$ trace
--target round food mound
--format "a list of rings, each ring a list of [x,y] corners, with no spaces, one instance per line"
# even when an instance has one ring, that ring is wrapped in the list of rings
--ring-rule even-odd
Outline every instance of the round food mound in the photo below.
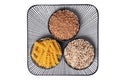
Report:
[[[76,69],[83,69],[87,67],[93,62],[94,56],[94,49],[92,45],[87,41],[83,39],[75,39],[77,40],[73,40],[71,43],[70,41],[64,51],[64,54],[67,64]]]
[[[77,34],[79,28],[79,24],[77,16],[72,12],[68,10],[58,10],[57,12],[53,13],[51,17],[50,16],[49,25],[49,29],[50,31],[57,39],[62,40],[67,40],[71,38]]]
[[[59,61],[61,54],[62,54],[61,49],[59,45],[56,41],[57,40],[49,39],[45,39],[37,41],[36,41],[33,46],[32,50],[32,54],[31,55],[33,61],[39,66],[45,68],[51,68],[55,66],[59,63]]]

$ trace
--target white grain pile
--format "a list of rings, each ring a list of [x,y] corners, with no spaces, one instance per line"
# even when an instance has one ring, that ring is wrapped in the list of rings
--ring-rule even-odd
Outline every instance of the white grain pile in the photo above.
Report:
[[[83,39],[75,39],[77,40],[73,40],[72,42],[69,42],[64,51],[64,54],[66,61],[68,64],[69,65],[74,68],[77,69],[83,69],[87,67],[93,62],[94,56],[94,49],[92,45],[87,41]]]

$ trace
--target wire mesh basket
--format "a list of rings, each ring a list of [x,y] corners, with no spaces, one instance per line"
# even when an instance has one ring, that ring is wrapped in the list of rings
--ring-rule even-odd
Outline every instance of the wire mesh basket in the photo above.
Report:
[[[98,67],[98,54],[99,45],[98,43],[99,39],[98,28],[99,18],[98,11],[95,6],[88,4],[64,4],[60,5],[35,5],[29,8],[27,15],[27,63],[29,72],[35,75],[62,75],[85,76],[94,74],[97,71]],[[31,58],[30,54],[33,43],[40,38],[44,37],[45,36],[51,36],[51,35],[48,29],[48,22],[51,15],[57,10],[62,9],[60,8],[69,9],[76,13],[80,21],[80,29],[76,36],[74,38],[84,37],[89,38],[90,42],[91,40],[94,45],[95,49],[95,57],[93,63],[88,67],[84,69],[80,70],[78,70],[74,69],[67,65],[67,64],[64,59],[64,57],[62,57],[60,62],[56,67],[49,69],[47,69],[41,68],[34,64],[34,63]],[[59,42],[63,45],[61,46],[64,50],[65,45],[69,42],[69,40],[67,41]]]

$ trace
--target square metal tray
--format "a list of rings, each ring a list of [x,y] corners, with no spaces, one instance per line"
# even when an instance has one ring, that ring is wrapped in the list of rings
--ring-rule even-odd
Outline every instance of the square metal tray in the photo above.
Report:
[[[99,50],[98,52],[99,46],[99,28],[98,30],[99,16],[98,11],[95,6],[88,4],[64,4],[60,5],[35,5],[29,8],[27,15],[27,63],[29,72],[35,75],[69,75],[86,76],[94,74],[97,71],[98,67],[98,58]],[[88,68],[81,70],[76,70],[68,66],[64,60],[64,58],[62,58],[60,62],[56,67],[49,69],[44,69],[39,67],[35,65],[31,59],[30,54],[33,43],[37,40],[43,37],[49,36],[51,35],[48,29],[48,21],[51,15],[57,10],[62,9],[60,8],[70,9],[74,11],[78,14],[77,16],[79,17],[80,21],[80,29],[78,33],[75,37],[76,38],[83,37],[87,38],[91,41],[92,41],[95,47],[95,57],[93,62]],[[62,42],[63,46],[63,47],[70,41],[65,41],[67,42]]]

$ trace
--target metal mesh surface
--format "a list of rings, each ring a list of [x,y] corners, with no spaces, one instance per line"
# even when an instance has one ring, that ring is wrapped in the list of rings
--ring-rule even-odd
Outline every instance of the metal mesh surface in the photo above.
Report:
[[[98,67],[98,12],[96,8],[95,7],[91,5],[86,4],[84,5],[37,5],[33,6],[28,10],[27,19],[27,60],[28,68],[31,73],[35,75],[78,75],[83,76],[90,75],[96,72],[96,71]],[[30,54],[33,43],[37,40],[43,37],[51,35],[48,29],[48,22],[51,15],[57,10],[58,10],[62,8],[69,9],[76,13],[80,21],[80,29],[78,33],[75,37],[75,38],[84,37],[89,39],[94,44],[95,50],[95,57],[93,62],[88,68],[81,70],[76,70],[68,66],[65,61],[63,56],[60,62],[56,67],[49,69],[44,69],[39,67],[35,65],[31,59]],[[67,42],[62,42],[64,48]]]

